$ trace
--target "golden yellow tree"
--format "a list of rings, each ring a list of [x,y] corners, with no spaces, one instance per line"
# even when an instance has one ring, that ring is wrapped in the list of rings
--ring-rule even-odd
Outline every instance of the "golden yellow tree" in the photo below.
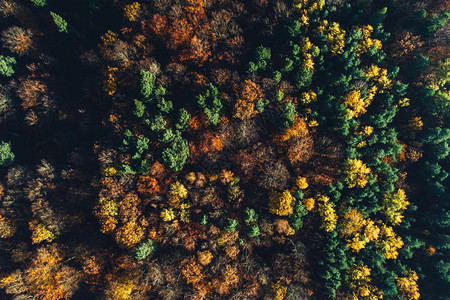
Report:
[[[364,188],[368,181],[368,176],[371,172],[371,169],[364,164],[361,160],[354,158],[356,159],[348,159],[345,165],[344,173],[345,179],[344,177],[344,181],[348,186],[350,188],[355,188],[353,187]]]
[[[398,225],[402,222],[403,216],[402,214],[409,204],[409,201],[406,201],[407,197],[403,189],[399,189],[396,193],[390,193],[385,195],[382,203],[381,210],[386,217],[387,221],[394,225]]]
[[[398,250],[403,247],[404,243],[401,238],[402,237],[397,236],[392,227],[384,225],[381,226],[380,237],[376,242],[377,246],[387,259],[396,259],[398,255]]]
[[[348,271],[349,275],[348,285],[350,289],[347,299],[355,300],[364,299],[369,299],[374,300],[383,298],[381,293],[376,287],[371,284],[371,269],[365,265],[361,264],[353,264]]]
[[[318,204],[318,210],[320,215],[322,219],[322,223],[321,228],[322,228],[327,232],[331,232],[336,229],[337,221],[338,221],[338,217],[334,208],[334,203],[330,201],[330,198],[326,196],[322,195],[320,196],[319,196],[317,200]]]
[[[420,298],[419,288],[417,282],[418,281],[418,277],[417,273],[413,270],[408,270],[404,276],[402,277],[398,277],[396,281],[398,290],[404,295],[405,299],[411,300],[415,300]]]
[[[269,200],[269,212],[276,215],[281,216],[287,216],[293,213],[293,211],[296,200],[287,189],[281,193],[273,191],[270,193]]]
[[[341,219],[340,228],[340,233],[342,237],[346,239],[347,247],[353,251],[358,252],[362,249],[365,248],[366,244],[379,238],[380,230],[371,219],[364,219],[362,215],[358,210],[352,209]]]

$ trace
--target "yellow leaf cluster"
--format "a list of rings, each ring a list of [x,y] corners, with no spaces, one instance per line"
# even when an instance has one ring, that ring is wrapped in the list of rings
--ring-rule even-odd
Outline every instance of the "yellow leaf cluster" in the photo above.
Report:
[[[7,218],[1,215],[0,216],[0,238],[8,238],[13,236],[16,230],[16,228],[13,222]]]
[[[347,247],[353,251],[358,252],[362,249],[365,248],[366,244],[379,238],[380,230],[371,219],[364,219],[362,215],[358,210],[352,209],[341,219],[340,233],[342,237],[346,239]]]
[[[210,251],[206,250],[204,251],[199,251],[197,252],[198,262],[202,265],[204,266],[209,264],[212,261],[213,255]]]
[[[344,172],[345,178],[344,180],[347,184],[349,188],[355,188],[353,187],[364,188],[368,181],[368,175],[372,170],[364,164],[361,160],[354,158],[356,159],[348,159],[346,165]]]
[[[392,80],[388,77],[387,73],[387,69],[381,68],[377,66],[372,64],[372,65],[365,69],[365,76],[368,77],[378,84],[378,85],[381,90],[381,92],[392,87]]]
[[[110,30],[108,30],[105,34],[100,37],[102,42],[104,46],[109,46],[113,45],[116,40],[117,40],[118,36],[119,35]]]
[[[370,136],[373,132],[374,128],[371,126],[365,126],[361,129],[363,129],[362,132],[362,134],[366,136]]]
[[[372,39],[371,36],[373,31],[373,27],[370,25],[365,25],[358,29],[362,31],[362,39],[357,49],[357,53],[360,54],[368,52],[373,45],[375,45],[377,49],[381,49],[382,47],[382,43],[380,40],[376,39]]]
[[[103,175],[109,177],[115,176],[118,175],[118,172],[116,168],[112,167],[108,167],[103,169]]]
[[[412,128],[414,130],[419,131],[417,130],[422,130],[424,124],[421,117],[419,116],[413,117],[415,118],[410,119],[408,123],[410,128]]]
[[[229,245],[231,245],[236,242],[239,237],[239,232],[237,231],[224,231],[218,239],[217,241],[220,246]]]
[[[308,183],[306,177],[302,177],[300,175],[296,180],[296,184],[298,188],[303,190],[309,187]]]
[[[106,75],[106,79],[104,82],[104,90],[109,96],[113,96],[116,92],[117,91],[117,87],[116,78],[114,73],[119,69],[115,67],[108,67],[108,70]]]
[[[305,206],[306,210],[311,211],[313,209],[314,209],[315,202],[314,198],[310,197],[310,198],[303,199],[303,201],[302,201]]]
[[[366,113],[366,108],[370,105],[370,101],[361,97],[361,91],[359,90],[351,90],[344,98],[344,105],[347,107],[348,111],[348,115],[351,117],[358,117]]]
[[[298,137],[302,137],[306,136],[309,132],[305,119],[301,118],[297,115],[294,118],[294,122],[292,126],[284,132],[285,133],[275,135],[273,139],[276,141],[284,142],[290,140],[291,138]]]
[[[169,200],[169,205],[174,208],[178,208],[181,200],[182,200],[186,199],[188,195],[188,191],[182,183],[178,181],[175,181],[177,182],[171,184],[169,190],[168,194]]]
[[[163,209],[160,214],[161,219],[166,222],[168,222],[174,220],[176,216],[175,217],[175,213],[172,208],[167,208],[169,209]]]
[[[405,107],[409,106],[410,102],[410,99],[406,97],[399,100],[399,106],[401,107]]]
[[[33,245],[34,244],[38,244],[44,241],[49,242],[54,241],[55,237],[54,233],[53,233],[47,229],[45,225],[41,224],[36,221],[33,221],[29,223],[30,230],[32,230],[32,236],[31,236]]]
[[[376,242],[376,244],[381,251],[387,259],[396,259],[398,255],[398,249],[402,248],[404,244],[401,237],[397,236],[395,232],[393,231],[392,227],[383,224],[381,228],[380,234],[380,238]]]
[[[419,288],[417,283],[418,279],[418,277],[417,273],[413,270],[408,270],[404,277],[401,277],[397,278],[397,286],[399,291],[404,295],[405,299],[412,300],[416,300],[420,298]]]
[[[356,300],[360,299],[365,298],[376,300],[377,299],[382,299],[383,297],[376,287],[371,284],[371,269],[365,265],[361,264],[353,264],[349,270],[349,286],[350,290],[347,299]]]
[[[118,244],[123,247],[127,248],[136,246],[144,237],[145,229],[141,226],[134,220],[126,223],[117,229],[115,233],[115,239]]]
[[[403,217],[402,213],[404,212],[410,203],[406,200],[407,198],[404,189],[400,189],[395,193],[390,193],[385,195],[382,204],[381,210],[386,217],[388,222],[389,222],[393,225],[397,225],[401,224]]]
[[[277,283],[272,283],[271,288],[274,295],[274,300],[281,300],[285,298],[287,291],[287,286],[284,285],[283,286],[279,280]]]
[[[301,102],[306,105],[317,100],[317,94],[313,91],[311,90],[307,92],[303,92],[300,99]]]
[[[123,300],[130,299],[132,293],[135,287],[135,283],[133,280],[129,278],[124,277],[119,279],[111,281],[109,285],[109,289],[106,291],[106,295],[107,295],[109,299],[118,300]]]
[[[328,20],[323,20],[321,24],[318,28],[318,29],[324,33],[326,33],[328,41],[332,55],[338,55],[343,53],[344,52],[345,42],[345,37],[346,31],[343,29],[341,29],[339,23],[335,22],[329,23]]]
[[[273,191],[270,193],[269,200],[269,212],[276,215],[281,216],[287,216],[293,213],[293,211],[296,200],[287,189],[281,193]]]
[[[308,13],[306,9],[302,9],[301,12],[299,20],[301,24],[301,25],[305,26],[309,25],[309,20],[310,22],[309,18]]]
[[[141,9],[141,7],[140,3],[136,2],[132,2],[134,3],[129,4],[124,7],[124,14],[126,18],[130,21],[136,21]]]
[[[119,205],[116,201],[107,199],[108,198],[102,197],[99,200],[98,216],[102,227],[101,231],[104,233],[114,230],[118,222],[119,221],[115,218],[118,216],[119,209]]]
[[[237,258],[237,257],[240,252],[239,247],[235,245],[229,245],[224,248],[225,252],[228,257],[233,260]]]
[[[334,203],[330,201],[330,198],[326,196],[322,195],[317,199],[318,205],[318,210],[320,215],[322,219],[322,223],[321,228],[322,228],[327,232],[331,232],[335,230],[338,219],[334,206]]]

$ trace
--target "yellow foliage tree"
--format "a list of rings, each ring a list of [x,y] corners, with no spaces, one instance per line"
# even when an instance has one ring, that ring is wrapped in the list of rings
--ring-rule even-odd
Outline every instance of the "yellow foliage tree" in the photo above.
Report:
[[[345,177],[344,180],[347,184],[349,188],[359,187],[360,188],[364,188],[368,181],[367,175],[371,173],[371,169],[364,164],[361,160],[354,158],[356,159],[348,159],[345,165],[344,173]]]
[[[388,77],[387,73],[387,69],[381,68],[378,66],[373,64],[366,68],[365,72],[365,76],[370,78],[372,80],[377,83],[382,92],[392,87],[392,80]]]
[[[403,216],[402,214],[407,207],[408,207],[409,203],[406,199],[407,199],[404,189],[400,189],[395,193],[390,193],[385,195],[382,203],[381,210],[386,217],[388,222],[389,222],[393,225],[398,225],[402,222]]]
[[[271,288],[274,295],[274,300],[282,300],[285,298],[287,291],[287,286],[284,285],[280,282],[282,281],[279,281],[275,283],[272,283]]]
[[[311,91],[303,92],[300,99],[300,100],[304,105],[308,104],[317,100],[317,95],[314,91],[310,90]]]
[[[339,23],[333,22],[330,24],[327,20],[323,20],[321,24],[318,28],[321,32],[327,35],[328,42],[332,55],[338,55],[343,53],[344,51],[345,41],[345,37],[346,31],[340,28],[340,27]]]
[[[396,282],[397,284],[398,290],[404,295],[405,299],[412,300],[416,300],[420,298],[419,288],[417,283],[418,279],[418,277],[417,273],[413,270],[408,270],[405,275],[405,276],[397,278]]]
[[[398,249],[402,248],[404,244],[401,237],[397,236],[395,232],[391,229],[393,228],[384,224],[381,226],[380,237],[376,242],[377,246],[387,259],[396,259],[398,255]]]
[[[133,291],[135,288],[136,284],[133,279],[123,276],[120,277],[110,281],[109,284],[108,288],[105,292],[106,295],[108,299],[117,300],[122,300],[131,299],[131,295]]]
[[[340,233],[342,237],[346,239],[347,247],[356,252],[358,252],[362,249],[365,248],[366,244],[377,239],[379,235],[380,229],[376,226],[372,220],[368,219],[364,219],[362,215],[358,210],[352,209],[341,220]]]
[[[362,38],[360,43],[356,51],[359,54],[365,53],[369,51],[374,44],[377,49],[381,49],[382,47],[382,43],[380,40],[376,39],[372,39],[371,36],[373,31],[373,27],[370,25],[366,25],[359,28],[362,32]]]
[[[178,181],[175,181],[177,182],[171,184],[169,190],[168,194],[169,200],[169,205],[174,208],[178,208],[181,201],[187,198],[188,194],[188,191],[182,183]]]
[[[370,105],[370,101],[361,97],[361,91],[359,90],[351,90],[344,98],[344,104],[347,108],[349,116],[352,117],[358,117],[366,113],[366,108]]]
[[[296,184],[298,188],[303,190],[309,187],[308,183],[306,177],[302,177],[300,175],[296,180]]]
[[[33,245],[34,244],[38,244],[44,241],[49,242],[54,241],[55,237],[54,233],[53,233],[46,228],[46,226],[36,221],[33,221],[29,223],[29,227],[32,232],[32,236],[31,236]]]
[[[104,197],[100,197],[95,213],[99,219],[101,226],[101,232],[105,233],[112,231],[116,228],[118,222],[117,218],[119,211],[119,205],[116,201],[108,199]]]
[[[9,219],[5,217],[0,214],[0,238],[8,238],[13,236],[16,230],[16,228],[13,222]]]
[[[287,216],[293,213],[293,211],[296,200],[287,189],[281,193],[273,191],[270,193],[269,200],[269,212],[276,215],[281,216]]]
[[[349,270],[349,280],[348,285],[350,289],[347,299],[355,300],[364,299],[369,299],[374,300],[383,298],[381,293],[376,287],[371,284],[371,269],[365,265],[361,264],[353,264]]]
[[[13,288],[9,291],[13,294],[26,292],[32,299],[50,300],[69,299],[77,289],[81,276],[80,272],[62,263],[64,258],[56,243],[51,245],[38,248],[36,254],[33,258],[28,268],[22,272],[19,270],[15,272],[15,276],[10,277],[0,283],[0,285],[5,285],[8,292],[8,287]],[[11,281],[15,279],[22,281],[19,285],[22,285],[24,290],[20,291],[16,290],[11,286],[18,283]],[[18,276],[21,272],[23,276]]]
[[[198,251],[197,254],[199,263],[204,266],[209,264],[212,261],[213,255],[210,251],[206,250],[204,251]]]
[[[334,203],[330,201],[330,198],[326,196],[322,195],[320,196],[319,196],[317,200],[318,204],[318,210],[320,215],[322,219],[322,223],[321,228],[322,228],[327,232],[331,232],[336,229],[336,225],[338,220],[338,217],[334,208]]]
[[[118,244],[123,247],[127,248],[136,246],[140,241],[144,238],[145,230],[142,226],[138,225],[136,221],[133,220],[124,224],[124,225],[118,228],[115,233],[115,239]]]
[[[170,209],[163,209],[160,214],[161,219],[166,222],[168,222],[174,220],[176,216],[175,217],[175,213],[172,208],[168,208]]]
[[[310,198],[303,199],[302,201],[305,206],[306,210],[311,211],[313,209],[314,209],[315,202],[314,198],[310,197]]]
[[[132,2],[134,3],[129,4],[124,7],[124,14],[126,18],[130,21],[136,21],[141,9],[141,7],[140,3],[136,2]]]

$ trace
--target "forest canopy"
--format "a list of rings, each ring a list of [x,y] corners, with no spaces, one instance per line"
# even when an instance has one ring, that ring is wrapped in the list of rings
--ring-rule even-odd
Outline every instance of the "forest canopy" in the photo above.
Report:
[[[273,299],[277,300],[320,299],[447,299],[450,280],[450,175],[450,22],[450,3],[445,0],[85,0],[0,0],[0,299]]]

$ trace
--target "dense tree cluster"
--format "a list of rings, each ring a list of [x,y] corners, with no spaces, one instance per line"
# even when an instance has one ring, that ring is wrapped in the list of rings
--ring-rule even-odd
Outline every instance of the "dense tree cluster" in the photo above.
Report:
[[[211,0],[62,0],[0,0],[0,289],[0,299],[398,299],[447,299],[450,280],[449,240],[450,134],[450,59],[448,55],[450,8],[446,0],[261,0],[239,1]]]

